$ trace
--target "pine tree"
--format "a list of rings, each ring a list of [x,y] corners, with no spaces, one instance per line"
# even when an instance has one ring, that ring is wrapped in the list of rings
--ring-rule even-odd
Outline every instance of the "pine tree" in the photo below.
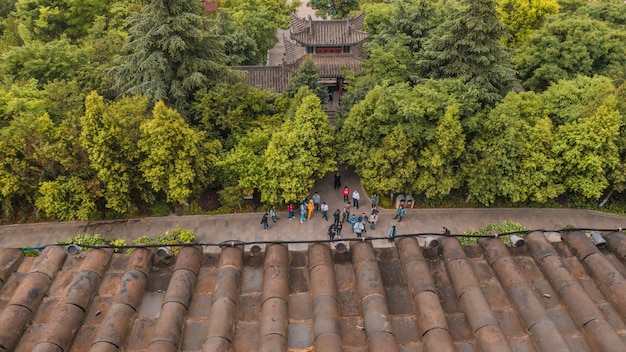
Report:
[[[309,89],[319,97],[322,102],[324,102],[328,95],[328,90],[319,83],[319,77],[318,68],[311,57],[307,56],[300,66],[299,71],[289,82],[287,88],[287,93],[290,97],[294,97],[300,88],[304,86],[308,87]]]
[[[111,70],[115,75],[115,88],[119,94],[142,94],[148,97],[153,103],[160,100],[164,101],[168,106],[176,108],[182,115],[186,114],[197,91],[211,86],[229,74],[226,65],[222,38],[214,34],[214,22],[202,15],[204,10],[198,0],[150,0],[140,13],[135,13],[129,17],[129,39],[123,50],[123,55],[115,61],[116,66]]]
[[[480,94],[479,98],[483,104],[492,105],[501,99],[511,87],[514,72],[510,67],[509,56],[501,40],[505,33],[503,24],[499,21],[496,10],[496,3],[492,0],[468,0],[466,4],[460,6],[459,11],[453,11],[449,18],[438,27],[425,45],[425,50],[419,64],[423,76],[433,78],[461,78],[464,82],[476,87]]]

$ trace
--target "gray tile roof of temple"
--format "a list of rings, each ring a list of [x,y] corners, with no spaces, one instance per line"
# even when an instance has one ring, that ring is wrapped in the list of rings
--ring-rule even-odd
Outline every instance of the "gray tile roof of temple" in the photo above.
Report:
[[[363,19],[363,14],[359,14],[358,16],[344,20],[322,20],[302,19],[293,14],[291,16],[291,30],[290,35],[291,39],[302,45],[318,47],[352,46],[362,43],[368,38],[369,33],[362,31]]]

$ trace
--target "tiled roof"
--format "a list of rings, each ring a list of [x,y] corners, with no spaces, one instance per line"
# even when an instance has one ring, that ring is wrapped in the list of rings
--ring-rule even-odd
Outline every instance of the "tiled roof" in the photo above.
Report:
[[[361,60],[350,54],[327,54],[323,55],[314,55],[312,56],[315,63],[318,68],[320,78],[331,78],[342,77],[341,70],[346,69],[353,71],[360,71],[361,67],[360,62]]]
[[[152,249],[137,249],[129,254],[115,254],[109,249],[90,249],[84,257],[67,256],[62,247],[48,246],[39,257],[25,258],[19,249],[0,249],[0,351],[279,351],[294,350],[339,351],[626,351],[626,266],[626,236],[622,233],[603,233],[609,245],[599,250],[583,232],[564,233],[560,242],[549,242],[541,231],[527,235],[523,247],[506,247],[500,239],[481,239],[478,245],[462,246],[455,237],[442,238],[438,248],[422,248],[414,237],[397,238],[393,248],[374,248],[370,242],[350,242],[349,250],[342,254],[325,243],[311,244],[307,252],[290,252],[284,244],[270,244],[254,257],[245,247],[224,247],[217,253],[202,252],[201,247],[183,247],[170,264],[155,261]]]
[[[356,45],[365,41],[368,37],[368,33],[362,31],[363,19],[363,12],[357,16],[349,18],[345,20],[322,20],[302,19],[291,13],[291,39],[305,46],[329,47],[346,46]]]
[[[234,68],[245,72],[246,82],[250,85],[257,88],[272,90],[281,93],[285,91],[288,82],[292,75],[293,71],[284,66],[239,66]]]

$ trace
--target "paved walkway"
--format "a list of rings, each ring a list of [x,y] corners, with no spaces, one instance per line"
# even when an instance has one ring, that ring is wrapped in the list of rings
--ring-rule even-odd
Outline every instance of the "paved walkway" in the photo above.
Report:
[[[255,241],[274,240],[278,241],[313,240],[326,239],[329,223],[323,220],[320,214],[315,214],[311,220],[302,224],[296,219],[289,221],[285,212],[281,210],[278,222],[272,225],[269,231],[263,231],[260,221],[263,213],[249,213],[202,216],[175,216],[91,222],[85,221],[8,225],[0,226],[0,247],[39,246],[66,239],[80,233],[101,234],[108,238],[123,238],[129,243],[135,238],[145,235],[156,237],[178,226],[195,231],[199,243],[218,243],[230,240]],[[516,221],[531,229],[557,230],[568,226],[609,229],[626,228],[626,217],[593,211],[570,209],[474,209],[453,208],[449,209],[409,209],[405,218],[400,224],[393,220],[395,209],[381,209],[379,227],[373,231],[368,229],[367,236],[384,237],[391,224],[396,224],[400,234],[429,232],[437,234],[445,224],[454,233],[461,233],[468,230],[478,229],[490,223],[499,223],[506,220]],[[323,201],[329,203],[331,212],[343,205],[343,198],[340,190],[333,190],[333,173],[330,173],[316,183],[311,192],[318,191]],[[360,210],[369,210],[371,204],[360,184],[358,176],[347,170],[342,169],[342,184],[359,190],[362,200]],[[306,250],[307,244],[290,245],[290,250]],[[377,241],[373,244],[378,247],[390,246],[387,241]],[[354,237],[347,227],[343,231],[344,238]],[[206,251],[214,251],[216,248],[206,246]]]

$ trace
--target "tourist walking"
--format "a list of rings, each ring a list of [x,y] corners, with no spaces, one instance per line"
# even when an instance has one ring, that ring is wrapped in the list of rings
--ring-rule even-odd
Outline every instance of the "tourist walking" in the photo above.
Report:
[[[358,222],[357,220],[353,226],[354,233],[356,233],[356,237],[358,238],[362,237],[362,233],[364,229],[363,224],[362,222]]]
[[[307,206],[305,202],[306,201],[302,201],[300,205],[300,223],[302,223],[305,221],[307,214]]]
[[[359,224],[360,222],[355,214],[352,214],[349,219],[348,221],[350,225],[352,232],[353,233],[354,233],[355,225],[358,221]]]
[[[307,207],[308,211],[307,217],[307,221],[309,221],[311,218],[313,214],[315,207],[313,199],[310,199]]]
[[[337,228],[335,223],[331,224],[328,230],[329,239],[333,241],[337,234]]]
[[[354,208],[355,206],[358,211],[359,208],[359,204],[360,196],[359,192],[355,189],[352,194],[353,204]]]
[[[393,225],[389,228],[388,233],[388,240],[392,243],[397,235],[397,230],[396,225]]]
[[[343,196],[344,202],[349,202],[348,198],[350,194],[350,191],[348,187],[346,186],[345,186],[342,192]]]
[[[403,204],[400,204],[396,211],[396,215],[394,218],[394,219],[399,218],[398,222],[401,222],[402,218],[406,215],[406,209],[405,209]]]
[[[377,193],[373,193],[373,194],[371,198],[371,208],[373,209],[377,208],[377,207],[379,200],[379,195],[378,197]]]
[[[261,224],[262,224],[265,231],[267,231],[269,227],[268,218],[268,213],[264,213],[264,214],[261,220]]]
[[[295,217],[295,205],[291,202],[287,205],[288,219],[290,220]]]
[[[269,214],[274,224],[275,222],[276,224],[277,217],[277,213],[276,209],[274,205],[271,205],[269,212]]]
[[[339,222],[336,224],[337,234],[338,238],[341,238],[341,234],[342,228],[343,226],[341,222]]]
[[[341,213],[339,209],[337,209],[334,213],[333,215],[334,219],[334,223],[336,224],[340,222],[340,219]]]
[[[340,222],[344,222],[349,219],[350,215],[350,203],[346,203],[345,207],[344,205],[342,221]]]
[[[370,228],[370,229],[374,230],[376,229],[376,225],[378,220],[378,215],[376,212],[372,212],[372,213],[369,218]]]
[[[328,208],[329,210],[328,204],[324,201],[323,203],[322,201],[320,208],[322,213],[322,217],[327,221],[328,221]]]
[[[365,234],[367,231],[367,224],[369,220],[368,215],[367,217],[366,213],[362,213],[361,217],[359,218],[361,223],[362,223],[363,231]]]
[[[334,188],[335,190],[339,190],[341,186],[341,176],[339,171],[337,171],[334,176]]]
[[[313,196],[312,195],[312,199],[314,203],[314,207],[315,211],[320,211],[320,195],[317,193],[319,192],[315,192]]]

